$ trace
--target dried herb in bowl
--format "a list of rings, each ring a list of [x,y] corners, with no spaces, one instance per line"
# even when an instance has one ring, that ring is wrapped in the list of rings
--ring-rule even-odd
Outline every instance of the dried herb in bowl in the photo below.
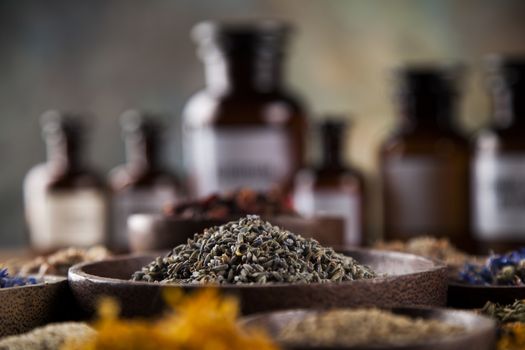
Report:
[[[284,344],[291,345],[300,345],[305,344],[323,347],[338,347],[375,346],[406,345],[459,334],[465,332],[464,327],[447,323],[437,320],[430,320],[419,318],[413,318],[403,315],[395,314],[389,311],[372,308],[370,309],[337,309],[308,315],[304,318],[292,321],[283,327],[277,339]]]
[[[31,277],[25,278],[27,277],[14,276],[10,276],[8,272],[7,268],[3,268],[1,269],[0,270],[0,289],[19,286],[32,285],[37,283],[37,280],[35,278]]]
[[[246,188],[241,189],[220,195],[216,194],[194,201],[183,202],[176,205],[168,205],[164,210],[166,215],[186,219],[196,219],[200,220],[213,219],[217,220],[230,218],[234,216],[238,217],[250,214],[255,214],[265,216],[297,216],[290,203],[285,198],[280,191],[276,190],[263,193]]]
[[[494,319],[499,323],[499,339],[497,347],[498,350],[506,350],[525,349],[525,300],[516,300],[513,304],[505,305],[491,302],[487,302],[479,312]]]
[[[470,284],[477,285],[498,285],[521,286],[525,285],[525,248],[520,249],[503,255],[492,254],[483,265],[478,264],[466,263],[460,271],[459,276],[460,281]]]
[[[414,254],[445,262],[448,266],[461,266],[467,262],[477,259],[477,257],[471,256],[452,245],[448,239],[444,238],[438,238],[426,236],[412,238],[405,242],[399,240],[386,242],[382,241],[379,242],[374,245],[374,249],[397,251]]]
[[[197,234],[185,244],[179,245],[164,257],[159,257],[133,274],[132,280],[153,282],[198,284],[207,283],[230,284],[260,284],[281,282],[288,283],[317,283],[349,281],[376,277],[376,273],[368,267],[361,265],[353,258],[337,253],[331,248],[322,247],[315,239],[307,239],[271,224],[255,215],[249,215],[236,221],[206,229],[203,233]]]
[[[525,300],[517,300],[512,304],[508,305],[504,305],[496,303],[491,302],[487,302],[482,309],[481,313],[486,315],[496,320],[500,323],[521,322],[525,322]]]

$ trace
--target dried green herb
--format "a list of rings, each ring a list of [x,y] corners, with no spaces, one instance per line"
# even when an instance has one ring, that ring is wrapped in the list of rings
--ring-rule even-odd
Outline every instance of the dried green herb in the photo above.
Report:
[[[496,320],[501,323],[521,322],[525,322],[525,300],[516,300],[513,304],[507,305],[501,305],[497,303],[487,302],[480,312]]]
[[[236,221],[206,229],[203,233],[197,234],[185,244],[178,246],[165,256],[157,258],[152,262],[133,274],[132,280],[141,281],[171,283],[180,283],[259,284],[280,282],[291,283],[313,283],[338,282],[375,277],[376,273],[368,267],[358,264],[354,259],[335,252],[332,248],[323,247],[316,240],[307,239],[275,226],[255,215],[249,215]]]
[[[412,318],[405,315],[394,314],[388,310],[370,309],[338,309],[306,315],[304,318],[292,320],[283,326],[277,338],[279,341],[292,347],[297,346],[336,347],[345,348],[367,346],[379,346],[406,345],[459,334],[465,332],[464,327],[446,323],[440,320],[416,318]]]

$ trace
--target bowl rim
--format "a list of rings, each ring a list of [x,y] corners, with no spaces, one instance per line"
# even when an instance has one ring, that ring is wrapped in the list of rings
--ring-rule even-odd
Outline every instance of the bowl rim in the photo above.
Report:
[[[33,284],[28,284],[20,286],[16,286],[10,287],[0,288],[0,293],[5,293],[9,291],[24,289],[29,288],[43,287],[56,284],[63,282],[67,282],[68,280],[66,276],[51,275],[37,276],[30,275],[23,278],[32,277],[37,278],[37,283]]]
[[[468,284],[468,283],[452,279],[450,279],[448,283],[448,285],[456,288],[475,289],[498,290],[525,290],[525,285],[520,285],[516,286],[510,285],[484,285]]]
[[[283,282],[263,284],[213,284],[215,283],[203,284],[167,283],[157,282],[135,281],[108,277],[104,277],[91,274],[84,271],[85,268],[93,265],[106,263],[117,260],[122,261],[134,259],[148,258],[152,261],[160,255],[150,254],[134,254],[115,256],[94,262],[86,262],[77,264],[71,267],[68,272],[68,280],[72,281],[85,280],[98,283],[126,283],[138,286],[177,287],[193,288],[206,287],[213,287],[226,290],[233,289],[286,288],[301,286],[309,288],[324,287],[331,287],[345,285],[372,284],[376,283],[393,281],[402,278],[417,276],[430,273],[447,272],[447,267],[444,263],[424,257],[413,254],[398,252],[364,248],[348,248],[344,250],[347,254],[351,252],[384,255],[388,255],[394,257],[416,259],[430,264],[430,266],[420,271],[413,272],[396,275],[384,275],[373,278],[331,283],[283,283]]]
[[[366,307],[345,308],[317,309],[300,308],[263,312],[241,317],[240,324],[244,326],[249,322],[257,319],[282,314],[297,312],[315,313],[318,312],[343,309],[362,309],[373,308],[390,311],[397,315],[399,312],[424,311],[436,313],[436,316],[446,316],[461,315],[469,317],[482,323],[471,328],[466,329],[464,333],[457,334],[439,338],[435,338],[402,344],[386,345],[377,344],[373,345],[361,345],[350,347],[334,347],[310,346],[307,344],[294,344],[279,342],[277,343],[293,348],[299,347],[311,350],[324,349],[351,349],[355,348],[364,349],[404,349],[408,347],[427,346],[429,347],[449,344],[462,341],[477,337],[490,332],[494,334],[494,339],[496,339],[497,324],[496,321],[484,315],[478,314],[472,311],[439,307],[420,306],[400,307]],[[430,317],[427,319],[440,320],[440,318],[434,317]],[[417,316],[402,314],[415,319]],[[460,325],[464,324],[464,321],[457,324]],[[442,322],[451,323],[442,320]]]

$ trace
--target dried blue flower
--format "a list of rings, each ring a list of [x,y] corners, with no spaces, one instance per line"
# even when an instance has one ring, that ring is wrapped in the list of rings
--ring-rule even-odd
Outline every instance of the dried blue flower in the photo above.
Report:
[[[509,285],[514,286],[525,285],[525,248],[521,248],[503,255],[498,255],[492,254],[486,261],[484,265],[467,264],[460,270],[459,275],[460,280],[469,284],[480,285]]]
[[[0,270],[0,288],[7,288],[11,287],[29,285],[36,284],[37,282],[36,278],[30,277],[24,277],[16,276],[10,277],[7,268],[3,268],[1,269]]]

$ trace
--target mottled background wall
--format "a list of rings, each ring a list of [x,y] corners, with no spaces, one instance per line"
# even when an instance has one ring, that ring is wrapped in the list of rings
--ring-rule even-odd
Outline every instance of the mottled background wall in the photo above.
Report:
[[[490,52],[525,52],[525,2],[521,0],[476,1],[440,0],[355,1],[349,0],[250,0],[176,1],[160,0],[138,1],[127,0],[55,1],[5,0],[0,6],[0,246],[19,245],[25,243],[21,190],[22,178],[31,166],[45,158],[37,117],[46,109],[53,108],[88,112],[94,117],[89,158],[104,173],[124,159],[117,119],[122,111],[131,107],[163,112],[171,127],[172,143],[169,156],[174,167],[181,167],[178,133],[181,109],[188,96],[204,85],[202,68],[196,57],[188,33],[193,24],[204,19],[224,19],[274,17],[289,20],[297,26],[297,34],[289,57],[288,74],[290,84],[307,99],[313,116],[330,111],[350,112],[356,121],[349,148],[349,157],[368,174],[370,185],[375,185],[375,154],[378,145],[395,120],[391,97],[392,85],[388,70],[402,63],[423,60],[460,60],[469,66],[460,118],[465,130],[470,133],[488,121],[489,105],[484,92],[481,57]],[[380,227],[379,212],[374,209],[370,217],[370,225],[376,233]],[[377,200],[371,206],[377,208]]]

